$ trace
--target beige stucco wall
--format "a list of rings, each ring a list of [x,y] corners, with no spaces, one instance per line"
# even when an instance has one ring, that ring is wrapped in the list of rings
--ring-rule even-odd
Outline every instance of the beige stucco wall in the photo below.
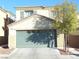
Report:
[[[64,34],[58,34],[57,37],[57,48],[63,49],[64,45]]]
[[[79,13],[77,16],[79,20]]]
[[[42,15],[48,17],[50,17],[49,13],[50,15],[50,11],[48,10],[33,10],[37,13],[36,14]]]
[[[52,27],[52,20],[45,18],[43,18],[43,17],[38,15],[34,15],[33,17],[29,17],[21,21],[13,23],[14,24],[9,25],[9,28],[12,28],[16,30],[36,30],[47,29],[51,29]],[[42,17],[42,18],[41,18],[41,17]]]
[[[42,9],[35,9],[37,10],[33,10],[33,14],[37,14],[41,15],[52,18],[51,13],[51,11],[50,10]],[[23,12],[27,11],[25,10],[16,10],[16,21],[21,20],[21,13],[24,14]],[[23,16],[23,15],[22,14],[22,16]]]
[[[16,10],[16,21],[20,20],[21,15],[19,14],[24,11],[20,10]]]
[[[4,36],[4,30],[2,28],[4,25],[4,19],[6,15],[6,13],[4,13],[4,12],[0,10],[0,36]]]
[[[9,44],[8,43],[9,48],[16,48],[16,30],[9,28],[9,38],[8,42]]]

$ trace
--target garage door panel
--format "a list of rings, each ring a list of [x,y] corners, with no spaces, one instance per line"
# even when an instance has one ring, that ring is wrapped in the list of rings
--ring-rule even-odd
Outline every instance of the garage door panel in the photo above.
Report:
[[[49,33],[45,32],[40,32],[42,33],[38,32],[32,32],[34,33],[29,33],[31,34],[27,39],[26,41],[28,41],[26,42],[30,41],[34,43],[47,44],[48,42],[49,37],[50,39],[49,35],[50,37]]]
[[[51,38],[52,40],[53,35],[53,31],[17,31],[16,36],[16,47],[19,48],[47,48],[48,47],[48,43]],[[51,36],[52,34],[52,38]]]

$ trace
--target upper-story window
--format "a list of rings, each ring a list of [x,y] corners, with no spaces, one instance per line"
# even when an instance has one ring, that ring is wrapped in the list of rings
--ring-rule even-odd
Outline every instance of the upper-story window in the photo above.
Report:
[[[50,11],[50,14],[49,14],[51,18],[55,18],[56,14],[56,12],[54,11]]]
[[[50,17],[55,18],[59,12],[55,11],[51,11],[50,13]]]
[[[24,17],[27,17],[32,15],[33,14],[33,10],[28,10],[30,11],[24,11]]]

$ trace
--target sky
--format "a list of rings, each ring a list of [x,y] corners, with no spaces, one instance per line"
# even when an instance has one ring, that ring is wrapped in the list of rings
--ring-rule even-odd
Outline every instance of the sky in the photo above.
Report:
[[[15,14],[16,12],[16,8],[14,7],[21,6],[54,6],[58,4],[60,4],[64,1],[62,0],[0,0],[0,7],[1,7]],[[77,5],[77,10],[79,13],[79,0],[69,0],[72,1]]]

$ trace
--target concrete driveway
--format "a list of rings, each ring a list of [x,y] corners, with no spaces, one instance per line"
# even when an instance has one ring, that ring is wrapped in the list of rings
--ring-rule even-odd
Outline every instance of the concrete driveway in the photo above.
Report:
[[[57,49],[49,48],[20,48],[16,49],[13,53],[10,54],[8,58],[2,58],[5,59],[79,59],[79,57],[78,56],[70,55],[60,55],[59,51]]]
[[[52,59],[52,58],[56,59],[57,57],[58,54],[59,56],[59,51],[57,49],[43,48],[20,48],[15,51],[17,52],[14,52],[11,56],[10,54],[9,59]]]

